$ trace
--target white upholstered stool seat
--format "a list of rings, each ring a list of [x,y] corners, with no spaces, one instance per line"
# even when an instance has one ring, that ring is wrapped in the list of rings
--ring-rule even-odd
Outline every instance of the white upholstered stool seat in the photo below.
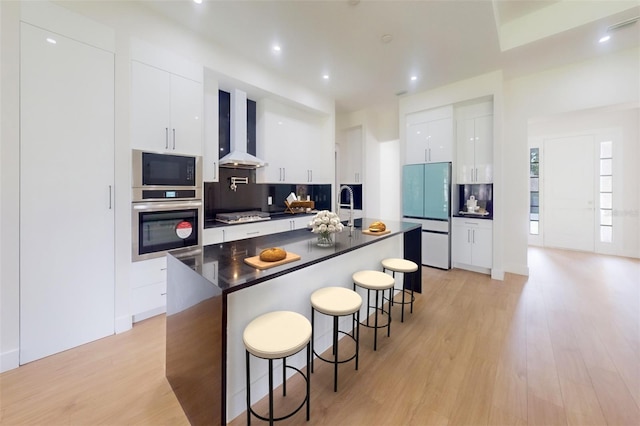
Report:
[[[310,298],[312,308],[311,312],[312,324],[315,330],[315,311],[333,317],[333,330],[332,334],[333,344],[332,350],[333,354],[333,359],[324,358],[321,354],[316,353],[314,347],[314,337],[311,338],[311,346],[312,354],[316,355],[320,360],[334,364],[334,392],[337,392],[337,388],[338,364],[344,363],[355,359],[355,369],[358,370],[359,338],[359,311],[362,304],[362,298],[356,291],[341,287],[326,287],[315,291]],[[338,349],[339,341],[338,337],[340,333],[351,338],[355,344],[355,353],[350,357],[339,361],[339,353]],[[338,323],[339,316],[352,315],[352,327],[351,334],[345,331],[339,330]],[[311,366],[311,372],[313,372],[314,361],[312,357]]]
[[[391,300],[395,283],[395,278],[381,271],[367,270],[355,272],[352,276],[355,291],[357,286],[367,290],[367,296],[366,313],[367,317],[366,321],[363,325],[367,327],[374,328],[374,350],[377,350],[377,329],[386,327],[388,337],[390,336],[391,314],[391,307],[389,306],[387,310],[384,309],[384,291],[389,290],[389,298]],[[387,320],[386,324],[379,325],[378,319],[379,313],[387,313]],[[369,325],[369,309],[374,308],[374,325]],[[375,292],[375,304],[371,306],[370,295],[371,290]],[[382,292],[382,306],[380,303],[380,295]]]
[[[288,311],[275,311],[260,316],[251,321],[244,330],[243,339],[246,349],[255,356],[266,359],[277,359],[286,357],[295,354],[305,347],[310,340],[312,332],[311,324],[307,318],[299,313]]]
[[[395,279],[395,273],[398,272],[403,274],[403,284],[401,288],[395,288],[392,297],[390,301],[391,305],[398,303],[402,304],[401,318],[401,322],[404,322],[404,305],[410,304],[410,312],[413,313],[413,303],[415,299],[414,294],[414,286],[412,281],[408,290],[407,287],[407,283],[405,278],[406,274],[414,272],[418,270],[418,266],[415,262],[400,258],[387,258],[382,260],[383,273],[388,270],[392,271],[392,275]],[[395,291],[402,291],[402,301],[398,302],[394,301]],[[404,300],[407,293],[410,297],[409,301]]]
[[[299,313],[288,311],[276,311],[261,315],[250,322],[246,327],[243,334],[243,339],[246,350],[246,384],[247,424],[250,424],[252,414],[261,420],[268,421],[271,425],[275,421],[287,419],[296,413],[306,404],[306,418],[308,422],[310,415],[310,377],[297,368],[287,365],[286,358],[299,352],[306,346],[306,368],[309,373],[310,361],[310,344],[312,333],[311,324],[307,318]],[[283,396],[286,396],[286,372],[287,368],[294,370],[303,377],[306,382],[306,395],[300,405],[293,411],[277,418],[274,413],[273,390],[273,363],[274,359],[283,359],[282,378]],[[269,409],[268,418],[255,412],[251,407],[250,354],[268,361],[269,401]]]
[[[362,300],[361,296],[352,290],[342,287],[326,287],[315,291],[311,296],[311,303],[314,309],[327,315],[338,316],[342,316],[354,313],[359,310],[362,304]]]

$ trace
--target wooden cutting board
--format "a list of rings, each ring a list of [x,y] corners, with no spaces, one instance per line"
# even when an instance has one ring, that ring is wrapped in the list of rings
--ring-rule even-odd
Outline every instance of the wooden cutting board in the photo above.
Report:
[[[369,229],[365,229],[367,230],[363,230],[362,233],[368,235],[377,236],[384,235],[390,233],[390,230],[387,229],[387,230],[379,232],[370,231]]]
[[[246,263],[251,266],[261,270],[267,269],[287,263],[299,260],[301,259],[301,256],[291,252],[287,252],[285,258],[279,261],[271,262],[267,262],[260,260],[259,255],[243,259]]]

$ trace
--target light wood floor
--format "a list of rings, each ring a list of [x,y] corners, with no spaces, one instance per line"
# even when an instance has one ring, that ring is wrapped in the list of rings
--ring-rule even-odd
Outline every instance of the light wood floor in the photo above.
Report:
[[[377,353],[372,351],[372,332],[362,332],[360,370],[355,372],[351,363],[340,367],[339,393],[333,393],[330,365],[317,361],[312,380],[311,425],[639,425],[640,417],[640,261],[556,250],[529,249],[530,277],[507,275],[504,281],[494,281],[486,276],[459,270],[445,271],[424,268],[424,293],[417,298],[414,313],[401,324],[395,307],[391,338],[381,337]],[[164,316],[159,316],[135,325],[132,331],[107,338],[29,364],[0,375],[0,424],[5,425],[163,425],[189,424],[164,376]],[[306,424],[302,412],[282,424]],[[245,416],[238,417],[231,425],[245,424]],[[295,383],[287,391],[295,396]]]

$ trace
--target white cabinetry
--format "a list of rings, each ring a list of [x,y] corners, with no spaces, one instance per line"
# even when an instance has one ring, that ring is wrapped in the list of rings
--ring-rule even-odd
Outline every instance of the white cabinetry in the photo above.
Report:
[[[414,164],[438,162],[449,162],[453,161],[453,106],[448,106],[431,110],[413,113],[406,116],[406,149],[405,164]]]
[[[457,180],[458,184],[477,183],[491,183],[493,176],[493,123],[492,102],[483,102],[483,103],[459,107],[456,112],[457,118],[457,156],[456,160]]]
[[[293,217],[287,220],[282,220],[275,221],[278,225],[278,232],[288,231],[307,228],[308,223],[312,220],[313,216],[305,215],[298,217]]]
[[[277,102],[270,99],[265,99],[257,103],[257,156],[269,164],[265,167],[257,170],[257,183],[291,183],[295,184],[314,183],[332,183],[334,171],[333,160],[333,141],[327,131],[328,126],[327,118],[297,109]]]
[[[131,263],[130,285],[132,294],[132,308],[133,322],[137,322],[166,311],[166,257],[162,257],[143,261]]]
[[[362,126],[358,126],[345,130],[343,134],[343,141],[340,147],[340,184],[361,184],[363,180],[363,131]]]
[[[203,86],[204,86],[203,103],[203,180],[206,182],[219,182],[219,159],[220,155],[219,146],[219,102],[218,97],[219,89],[218,82],[209,76],[205,75]]]
[[[480,272],[487,272],[492,266],[492,220],[461,218],[454,217],[452,223],[452,258],[453,266],[467,269],[476,270]],[[476,267],[481,269],[472,268]]]
[[[202,154],[202,131],[203,88],[201,83],[137,61],[132,61],[131,106],[131,143],[133,148],[154,151],[198,155]]]
[[[226,242],[255,237],[262,235],[266,235],[271,234],[274,227],[269,221],[261,221],[261,222],[233,225],[224,227],[224,241]]]
[[[223,227],[216,227],[212,228],[207,228],[203,230],[203,246],[214,244],[218,244],[225,241],[224,236],[225,232]]]
[[[22,22],[20,26],[20,159],[20,243],[16,250],[20,250],[20,365],[112,334],[115,326],[114,315],[115,270],[114,247],[114,61],[113,46],[92,45],[86,40],[77,40],[63,36],[65,29],[49,31]],[[103,36],[102,40],[115,40],[111,32],[97,25],[92,33]]]

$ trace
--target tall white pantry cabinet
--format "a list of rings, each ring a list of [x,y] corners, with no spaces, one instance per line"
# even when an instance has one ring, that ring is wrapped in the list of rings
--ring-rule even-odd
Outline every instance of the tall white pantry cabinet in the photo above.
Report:
[[[20,359],[22,364],[110,335],[114,333],[114,293],[115,287],[114,246],[114,46],[92,45],[92,40],[80,40],[62,35],[59,27],[52,31],[42,28],[42,22],[55,24],[55,17],[40,19],[38,27],[22,21],[20,31]],[[107,33],[100,41],[115,39],[107,27],[93,28]]]

